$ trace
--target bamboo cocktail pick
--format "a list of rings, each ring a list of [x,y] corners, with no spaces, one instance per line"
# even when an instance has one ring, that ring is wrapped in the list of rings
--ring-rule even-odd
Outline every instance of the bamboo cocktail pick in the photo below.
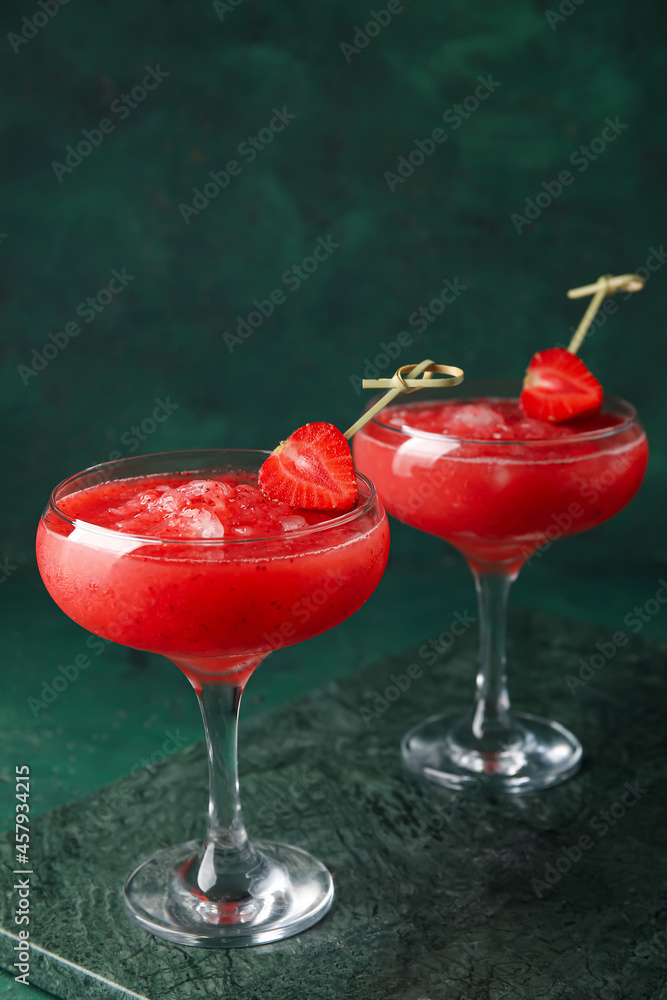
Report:
[[[593,298],[585,312],[567,348],[568,352],[576,355],[597,312],[606,296],[615,294],[618,290],[633,292],[643,289],[645,282],[641,276],[634,274],[627,274],[619,276],[603,275],[593,284],[568,290],[567,295],[569,299],[578,299],[592,294]]]
[[[362,383],[363,388],[389,388],[388,392],[371,407],[346,431],[344,435],[348,440],[383,408],[402,392],[408,393],[425,388],[438,388],[460,384],[464,378],[464,371],[458,367],[436,364],[430,360],[425,360],[417,365],[404,365],[397,370],[392,378],[372,379],[364,379]],[[444,379],[434,379],[433,374],[445,374],[451,377]],[[404,378],[405,372],[410,373]]]

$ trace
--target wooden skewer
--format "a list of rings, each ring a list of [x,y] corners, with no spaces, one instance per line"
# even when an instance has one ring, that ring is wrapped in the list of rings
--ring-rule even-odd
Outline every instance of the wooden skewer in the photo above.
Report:
[[[586,310],[567,348],[568,352],[576,355],[585,337],[602,302],[607,295],[612,295],[620,289],[632,292],[643,289],[645,282],[641,276],[633,274],[627,274],[618,276],[603,275],[593,284],[568,290],[567,295],[569,299],[577,299],[592,294],[593,298]]]
[[[627,274],[619,276],[602,276],[598,281],[593,284],[568,290],[567,297],[571,299],[578,299],[593,294],[604,287],[610,294],[617,290],[623,289],[632,292],[638,291],[643,289],[645,282],[641,276],[634,274]]]
[[[363,380],[362,384],[364,388],[389,388],[388,392],[383,396],[371,407],[345,432],[345,436],[348,440],[383,408],[402,392],[411,392],[424,388],[434,388],[459,384],[464,380],[464,371],[456,366],[439,365],[430,360],[426,360],[415,366],[409,365],[401,366],[391,379]],[[452,377],[444,379],[433,379],[434,373],[443,373]],[[407,377],[403,377],[405,372],[409,373]],[[418,379],[419,374],[423,377]]]

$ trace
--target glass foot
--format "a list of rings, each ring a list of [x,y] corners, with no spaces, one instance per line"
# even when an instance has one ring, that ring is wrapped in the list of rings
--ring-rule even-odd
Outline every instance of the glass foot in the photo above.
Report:
[[[555,785],[574,775],[581,765],[582,747],[576,737],[559,724],[530,714],[512,713],[510,726],[478,738],[473,733],[472,718],[453,715],[434,716],[417,725],[404,736],[401,746],[403,759],[410,769],[427,779],[454,790],[488,789],[492,791],[515,793],[529,792]]]
[[[320,920],[331,907],[334,893],[332,877],[323,864],[301,849],[280,843],[259,841],[253,843],[246,869],[230,880],[226,892],[205,893],[189,885],[188,873],[202,856],[200,842],[190,841],[159,852],[138,867],[126,881],[124,892],[126,906],[133,919],[148,933],[182,944],[206,947],[243,947],[276,941],[301,932]]]

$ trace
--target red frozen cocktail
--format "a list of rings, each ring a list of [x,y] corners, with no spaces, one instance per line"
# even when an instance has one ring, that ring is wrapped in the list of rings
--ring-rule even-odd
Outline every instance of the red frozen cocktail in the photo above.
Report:
[[[136,476],[85,486],[59,498],[46,512],[38,531],[37,554],[41,575],[53,599],[74,620],[91,632],[125,645],[165,655],[187,669],[222,677],[247,660],[258,661],[273,649],[299,642],[331,629],[356,611],[376,588],[387,559],[387,527],[363,484],[356,509],[344,514],[295,509],[266,499],[258,488],[256,475],[246,472],[225,472],[208,479],[195,472],[180,476],[168,475]]]
[[[510,711],[505,662],[505,610],[509,587],[525,561],[543,544],[596,526],[619,512],[635,495],[645,472],[648,452],[646,436],[631,405],[609,397],[602,403],[602,389],[577,359],[561,358],[566,352],[555,349],[537,357],[541,366],[555,359],[557,365],[580,368],[574,374],[587,380],[582,394],[587,411],[568,419],[569,388],[563,389],[556,369],[533,383],[535,409],[544,406],[548,414],[543,420],[527,415],[524,394],[505,392],[499,383],[483,386],[467,383],[448,398],[424,398],[386,408],[357,433],[354,444],[355,462],[373,481],[388,511],[405,523],[444,539],[461,550],[475,575],[480,611],[480,663],[474,709],[467,715],[433,716],[406,734],[401,748],[408,767],[428,778],[455,790],[472,786],[482,778],[492,788],[514,792],[536,790],[564,780],[579,769],[582,750],[578,739],[559,724],[539,717]],[[587,393],[595,397],[589,406]]]
[[[540,546],[553,539],[591,528],[615,515],[630,501],[643,479],[648,453],[646,436],[629,404],[612,400],[598,414],[567,423],[550,423],[525,416],[517,400],[498,398],[420,401],[387,408],[357,434],[354,447],[357,464],[373,480],[389,513],[408,524],[445,539],[463,552],[469,562],[480,566],[502,564],[502,569],[515,570]]]
[[[257,483],[267,452],[221,450],[145,456],[103,465],[76,475],[55,489],[38,528],[37,555],[41,575],[53,599],[78,624],[104,638],[169,657],[187,674],[198,696],[206,731],[210,788],[207,835],[202,845],[194,840],[165,849],[140,865],[125,883],[125,902],[133,919],[151,933],[185,945],[238,947],[278,940],[306,929],[326,914],[333,900],[333,882],[325,866],[301,849],[277,842],[249,841],[241,816],[236,761],[237,718],[242,691],[253,669],[273,650],[323,633],[353,614],[371,596],[383,573],[389,549],[387,518],[370,481],[354,472],[348,448],[340,509],[304,509],[268,499]],[[321,466],[318,496],[338,504],[335,486]]]

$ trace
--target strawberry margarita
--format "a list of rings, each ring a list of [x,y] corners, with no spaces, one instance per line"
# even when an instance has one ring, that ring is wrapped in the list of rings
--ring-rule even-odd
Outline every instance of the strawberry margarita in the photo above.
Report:
[[[48,508],[38,532],[37,553],[42,578],[55,602],[77,623],[103,637],[125,645],[165,655],[187,670],[222,677],[247,661],[258,661],[273,649],[308,639],[337,625],[360,607],[377,586],[387,560],[387,521],[369,506],[369,489],[360,496],[357,508],[345,515],[294,508],[267,500],[257,486],[257,477],[241,471],[204,479],[200,475],[132,477],[78,489],[56,501],[58,509]]]
[[[251,673],[270,651],[323,633],[353,614],[373,594],[386,565],[389,543],[387,517],[371,483],[349,466],[352,481],[343,486],[344,510],[299,507],[267,499],[257,482],[267,452],[219,450],[144,456],[106,464],[76,475],[56,488],[39,524],[36,553],[41,574],[50,595],[73,620],[103,638],[168,656],[187,675],[197,694],[206,732],[210,788],[207,832],[203,844],[193,840],[162,850],[139,866],[125,883],[125,902],[132,919],[151,933],[185,945],[240,947],[278,940],[307,929],[326,913],[334,899],[331,875],[321,863],[301,849],[283,843],[248,840],[241,813],[237,769],[237,719],[242,692]],[[332,504],[339,503],[324,467],[330,460],[330,447],[319,468],[319,489]]]
[[[354,447],[357,464],[372,479],[389,512],[406,523],[444,539],[461,550],[470,563],[517,571],[526,558],[547,541],[589,529],[613,516],[626,505],[638,489],[646,467],[648,450],[646,436],[628,403],[612,403],[600,413],[557,425],[525,416],[516,400],[497,398],[421,401],[387,408],[357,434]]]
[[[448,541],[463,553],[475,576],[480,612],[480,661],[475,702],[469,715],[435,716],[414,727],[402,740],[404,762],[415,772],[449,788],[479,787],[480,774],[490,789],[512,792],[532,791],[561,782],[578,771],[583,749],[575,736],[555,721],[511,711],[506,680],[505,633],[508,590],[526,559],[546,542],[592,528],[618,513],[633,498],[644,476],[648,452],[646,437],[630,404],[609,398],[601,407],[602,390],[581,362],[557,348],[536,356],[538,372],[521,398],[503,395],[501,383],[470,392],[469,382],[445,400],[425,397],[383,410],[356,435],[354,449],[357,466],[372,479],[388,511],[402,521]],[[577,385],[564,382],[563,371],[572,375]]]

